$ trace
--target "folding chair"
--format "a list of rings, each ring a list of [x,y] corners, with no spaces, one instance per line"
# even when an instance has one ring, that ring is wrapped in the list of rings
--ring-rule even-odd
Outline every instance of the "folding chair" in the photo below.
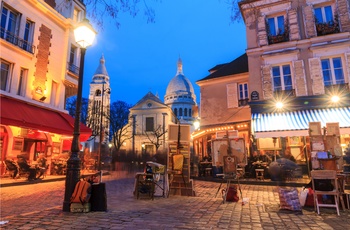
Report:
[[[174,181],[174,176],[177,175],[181,175],[182,177],[185,188],[187,187],[183,172],[184,160],[184,155],[182,154],[173,154],[172,157],[172,165],[171,170],[168,170],[169,180],[169,191],[168,195],[169,197],[170,190]]]
[[[336,208],[338,216],[339,214],[339,205],[338,203],[340,194],[338,185],[337,174],[335,170],[312,170],[311,173],[312,184],[314,192],[314,200],[315,212],[317,209],[317,213],[320,214],[320,207],[331,207]],[[319,180],[322,179],[330,179],[334,187],[332,191],[326,191],[316,190],[315,184],[316,184],[315,180]],[[318,201],[318,195],[330,195],[334,196],[334,198],[335,204],[320,204]]]

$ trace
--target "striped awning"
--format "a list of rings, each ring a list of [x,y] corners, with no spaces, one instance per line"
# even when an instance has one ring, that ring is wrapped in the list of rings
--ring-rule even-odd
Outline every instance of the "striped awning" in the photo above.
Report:
[[[308,136],[309,122],[321,122],[322,127],[326,126],[326,123],[333,122],[339,122],[339,125],[341,134],[350,134],[350,107],[344,107],[340,108],[318,109],[285,112],[267,113],[252,113],[252,125],[253,131],[257,138],[268,137],[275,137],[298,136]]]

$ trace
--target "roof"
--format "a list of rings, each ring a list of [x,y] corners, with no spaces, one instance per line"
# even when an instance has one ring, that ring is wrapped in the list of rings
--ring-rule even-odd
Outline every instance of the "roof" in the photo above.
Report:
[[[146,101],[149,100],[151,100],[161,104],[165,105],[160,99],[151,92],[148,92],[146,95],[133,106],[134,107],[141,104]]]
[[[246,53],[244,53],[244,54],[230,62],[226,64],[220,64],[215,66],[214,68],[210,69],[210,71],[213,70],[217,69],[216,71],[202,79],[201,79],[196,82],[223,77],[230,75],[234,75],[237,74],[246,73],[249,71],[248,66],[248,58]]]
[[[95,75],[100,75],[109,76],[105,66],[105,60],[103,54],[100,59],[100,63],[94,74]]]

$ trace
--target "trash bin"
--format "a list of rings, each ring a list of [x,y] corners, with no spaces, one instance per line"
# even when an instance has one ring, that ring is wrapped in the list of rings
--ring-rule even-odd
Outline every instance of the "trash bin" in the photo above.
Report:
[[[92,184],[91,196],[90,200],[91,206],[91,211],[107,211],[107,201],[106,188],[106,184],[104,183],[99,183],[97,184]]]

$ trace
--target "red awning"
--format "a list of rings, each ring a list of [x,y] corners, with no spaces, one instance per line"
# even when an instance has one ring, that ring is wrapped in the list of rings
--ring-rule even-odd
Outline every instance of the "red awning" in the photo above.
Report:
[[[11,98],[1,96],[0,106],[1,112],[1,118],[0,123],[4,125],[9,125],[16,126],[24,128],[33,129],[37,129],[43,131],[65,135],[72,135],[74,128],[74,118],[67,114],[58,111],[50,110],[46,108],[37,106],[26,102]],[[81,123],[80,128],[80,133],[84,135],[91,135],[91,129]]]

